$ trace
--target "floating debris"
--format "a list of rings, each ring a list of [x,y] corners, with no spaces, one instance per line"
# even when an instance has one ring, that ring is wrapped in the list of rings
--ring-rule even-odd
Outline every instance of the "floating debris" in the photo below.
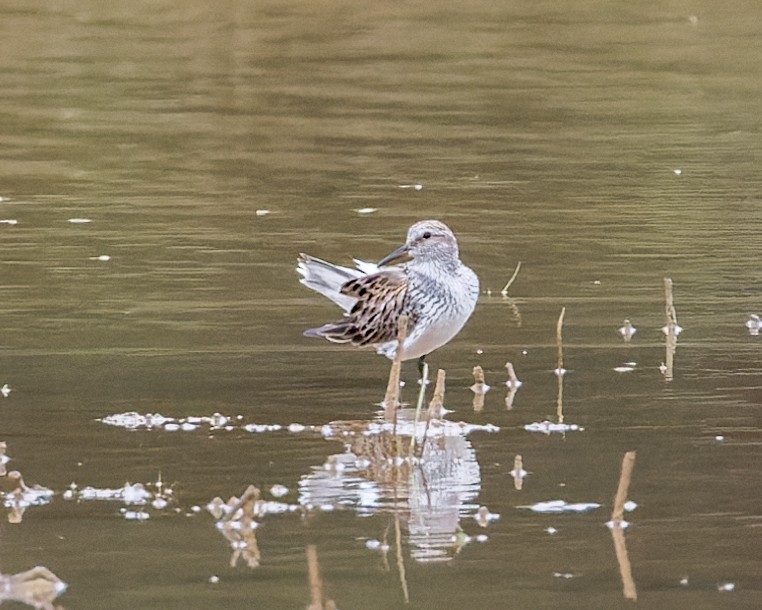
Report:
[[[1,221],[0,219],[0,224],[3,224],[14,225],[18,224],[18,221],[14,219],[2,219]]]
[[[87,218],[70,218],[69,217],[68,222],[74,224],[85,224],[90,223],[93,221],[91,219]]]
[[[624,503],[623,508],[625,511],[630,512],[634,511],[637,507],[639,505],[633,501],[629,501],[629,500]]]
[[[547,434],[558,432],[579,431],[583,431],[584,428],[575,424],[555,423],[548,420],[524,425],[524,429],[531,432],[541,432]]]
[[[720,583],[717,587],[718,591],[723,592],[732,592],[734,591],[736,587],[735,583],[730,582],[726,582],[724,583]]]
[[[377,208],[367,207],[364,208],[356,209],[355,212],[361,215],[366,215],[374,213],[377,211]]]
[[[355,436],[371,437],[378,435],[386,435],[396,432],[396,436],[420,436],[426,427],[426,422],[398,421],[396,425],[392,422],[350,422],[334,422],[324,425],[321,429],[322,435],[328,439],[334,438],[341,440]],[[464,422],[454,422],[447,420],[438,419],[429,421],[429,427],[427,438],[436,437],[451,437],[466,436],[475,431],[492,432],[498,432],[500,428],[492,424],[471,424]]]
[[[248,432],[260,433],[263,432],[278,431],[282,429],[282,426],[277,424],[247,424],[243,426],[244,430]]]
[[[6,398],[9,397],[10,393],[12,392],[12,388],[6,383],[0,389],[0,394],[2,394],[2,396]]]
[[[211,584],[217,584],[221,581],[220,580],[219,576],[215,575],[213,575],[209,577],[208,582]]]
[[[487,527],[491,522],[496,521],[500,519],[500,515],[495,513],[491,513],[486,506],[481,506],[474,515],[475,521],[482,527]]]
[[[255,215],[259,217],[265,216],[271,214],[271,211],[266,209],[258,209],[255,211]]]
[[[230,431],[238,429],[242,429],[248,432],[265,432],[282,430],[283,426],[276,424],[261,424],[243,423],[242,416],[231,417],[219,413],[215,413],[209,416],[192,416],[181,418],[166,417],[158,413],[141,414],[136,412],[125,412],[104,417],[97,420],[108,425],[130,429],[160,429],[165,431],[174,432],[178,431],[191,432],[198,430],[202,426],[207,426],[212,430],[221,430]],[[301,424],[291,424],[288,428],[291,432],[312,431],[319,431],[319,426],[305,426]]]
[[[370,550],[379,550],[385,552],[389,550],[389,545],[385,544],[378,540],[374,539],[368,539],[365,544],[366,548]]]
[[[758,336],[762,327],[762,319],[756,314],[750,314],[749,318],[745,324],[748,330],[750,335],[754,336]]]
[[[688,586],[689,582],[689,580],[688,576],[685,576],[680,579],[679,584],[682,586]]]
[[[160,414],[155,414],[149,413],[142,415],[136,412],[125,412],[125,413],[110,415],[96,420],[109,425],[130,429],[147,428],[161,428],[166,424],[174,421],[174,419],[165,417]]]
[[[57,597],[66,591],[67,585],[52,572],[43,566],[38,566],[26,571],[11,575],[0,574],[0,604],[7,601],[15,601],[36,609],[45,610],[56,608],[53,604]]]
[[[530,510],[534,512],[547,514],[564,513],[568,512],[577,513],[586,512],[600,508],[601,505],[597,503],[569,503],[563,500],[553,500],[536,503],[531,505],[516,506],[517,508]]]
[[[233,552],[230,561],[230,567],[235,567],[241,558],[252,569],[259,566],[261,557],[256,536],[256,531],[260,524],[256,519],[271,513],[284,513],[299,510],[299,506],[261,500],[261,491],[255,485],[250,485],[240,497],[233,496],[226,503],[218,496],[207,504],[207,509],[216,520],[216,528],[228,541]]]
[[[615,367],[613,369],[614,371],[620,373],[625,373],[632,372],[636,369],[634,368],[636,367],[625,364],[626,365]]]
[[[566,573],[554,572],[552,576],[556,578],[567,579],[571,579],[576,577],[576,575],[571,573]]]
[[[682,175],[682,170],[678,168],[677,168],[673,170],[673,173],[678,176]]]
[[[714,437],[716,441],[721,442],[725,440],[725,437],[722,435],[717,435]]]
[[[11,509],[7,517],[10,523],[21,523],[26,509],[32,506],[41,506],[50,503],[54,495],[53,490],[38,485],[30,486],[26,485],[20,472],[16,471],[11,471],[0,478],[0,500],[5,508]]]
[[[557,529],[551,526],[551,527],[546,528],[546,532],[551,535],[555,535],[558,531]]]
[[[144,507],[148,505],[159,512],[168,508],[174,501],[172,486],[165,486],[160,475],[156,481],[148,484],[137,483],[133,484],[127,483],[121,488],[99,488],[88,486],[80,489],[76,483],[72,483],[63,495],[64,500],[89,501],[117,501],[127,505],[119,510],[122,515],[127,520],[143,521],[150,518],[150,513],[143,509],[138,510],[128,507]]]
[[[284,496],[288,494],[289,490],[286,486],[279,484],[275,484],[270,488],[270,492],[272,496],[279,498]]]
[[[623,326],[618,329],[619,334],[622,336],[625,342],[629,342],[635,334],[637,330],[632,324],[629,319],[624,319]]]
[[[54,495],[54,491],[48,488],[39,485],[35,485],[30,487],[25,484],[21,475],[18,471],[9,471],[5,478],[8,483],[14,486],[10,489],[0,491],[0,497],[3,501],[3,505],[8,508],[25,508],[31,506],[41,506],[49,503]]]
[[[672,333],[677,336],[683,332],[683,328],[676,323],[672,328]],[[671,333],[670,326],[666,325],[661,328],[662,333],[669,336]]]
[[[94,256],[89,258],[89,260],[97,261],[102,262],[107,262],[111,260],[111,256],[107,255],[101,255],[97,256]]]
[[[609,520],[604,524],[610,529],[624,529],[628,528],[630,524],[628,521],[621,519],[617,520]]]
[[[403,184],[399,185],[400,190],[401,189],[411,189],[411,188],[417,191],[419,191],[423,189],[424,188],[422,184],[416,183],[414,184]]]

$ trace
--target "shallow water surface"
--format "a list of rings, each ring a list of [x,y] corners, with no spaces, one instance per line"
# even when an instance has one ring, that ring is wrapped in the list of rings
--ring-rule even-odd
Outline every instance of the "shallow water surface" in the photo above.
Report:
[[[752,608],[762,606],[759,509],[761,345],[743,324],[759,307],[762,48],[754,42],[762,12],[758,4],[575,2],[469,2],[450,8],[379,2],[371,8],[340,2],[166,2],[102,3],[10,2],[1,6],[0,306],[2,310],[0,429],[11,469],[53,493],[16,498],[3,483],[7,518],[0,527],[0,573],[9,576],[43,565],[69,586],[55,603],[71,608],[327,608],[618,608],[637,604],[650,608]],[[390,363],[377,355],[302,337],[302,331],[339,315],[335,306],[299,285],[294,266],[299,251],[348,264],[353,256],[376,261],[400,244],[410,223],[437,217],[455,229],[464,259],[481,278],[482,294],[473,318],[457,338],[430,356],[430,366],[447,370],[447,424],[430,431],[420,466],[390,462],[402,447],[382,425],[380,409]],[[637,452],[623,536],[607,529],[624,453]],[[671,382],[666,375],[664,277],[672,277],[679,334]],[[255,523],[211,515],[206,506],[217,497],[235,504],[251,484],[261,491],[261,502],[245,503]],[[474,408],[472,368],[481,365],[491,388]],[[564,378],[557,379],[556,322],[563,306]],[[404,367],[403,400],[416,403],[415,365]],[[541,512],[548,501],[591,504],[583,511]],[[535,432],[525,426],[560,421],[572,427],[567,432]],[[509,397],[505,362],[511,361],[523,386]],[[616,332],[627,318],[639,329],[628,343]],[[520,260],[522,267],[506,298],[499,293]],[[516,455],[528,474],[516,484]],[[407,410],[398,425],[411,427]]]

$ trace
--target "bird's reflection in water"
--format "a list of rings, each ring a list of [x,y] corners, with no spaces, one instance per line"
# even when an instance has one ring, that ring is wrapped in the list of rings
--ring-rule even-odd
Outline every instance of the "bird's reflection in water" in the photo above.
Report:
[[[480,471],[474,448],[466,436],[473,430],[494,429],[437,419],[430,421],[423,440],[425,425],[422,421],[415,426],[413,409],[400,409],[396,426],[391,424],[374,421],[352,421],[334,422],[324,428],[325,439],[343,441],[346,452],[330,456],[324,465],[317,467],[300,481],[300,504],[306,508],[317,507],[351,508],[361,514],[394,513],[406,524],[412,557],[419,561],[435,561],[448,560],[457,552],[461,518],[474,515],[478,507],[475,502],[480,490]],[[413,429],[419,438],[411,449]]]

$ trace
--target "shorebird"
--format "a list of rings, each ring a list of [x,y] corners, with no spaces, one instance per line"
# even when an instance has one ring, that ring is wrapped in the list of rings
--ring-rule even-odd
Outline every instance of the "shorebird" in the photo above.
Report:
[[[354,259],[356,268],[345,267],[303,254],[299,256],[297,270],[302,276],[301,283],[325,296],[343,308],[345,312],[343,319],[304,331],[305,336],[325,338],[333,342],[375,347],[378,353],[394,360],[398,345],[396,337],[399,315],[406,314],[409,320],[407,337],[403,345],[402,360],[417,359],[420,373],[426,355],[448,342],[460,331],[473,312],[479,293],[479,282],[475,273],[460,261],[457,239],[447,225],[435,220],[424,220],[410,226],[405,244],[375,264]],[[388,265],[407,256],[411,260],[401,265]]]

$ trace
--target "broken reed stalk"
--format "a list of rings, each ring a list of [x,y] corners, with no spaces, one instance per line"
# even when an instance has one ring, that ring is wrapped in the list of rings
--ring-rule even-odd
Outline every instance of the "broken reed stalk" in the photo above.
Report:
[[[406,573],[402,549],[400,520],[396,484],[395,487],[395,539],[397,566],[400,576],[400,580],[405,604],[409,604],[409,594],[406,577]]]
[[[523,486],[523,457],[518,453],[515,457],[514,462],[513,476],[514,480],[514,486],[517,491],[521,491]]]
[[[408,324],[408,316],[403,314],[399,317],[397,329],[397,336],[398,344],[395,357],[390,372],[384,402],[385,413],[387,421],[391,419],[396,423],[397,410],[399,406],[401,360],[404,342],[407,336]]]
[[[320,576],[316,545],[309,544],[306,549],[308,568],[308,575],[311,603],[307,610],[322,610],[323,590],[323,585]]]
[[[425,396],[426,387],[428,380],[428,364],[424,362],[421,379],[421,384],[415,414],[413,432],[411,436],[411,441],[409,451],[409,456],[412,457],[414,456],[415,447],[417,435],[417,430],[420,417]]]
[[[513,407],[513,401],[518,389],[521,384],[517,377],[513,366],[511,362],[506,362],[506,367],[509,378],[506,383],[508,390],[505,401],[506,407],[510,411]]]
[[[223,516],[219,521],[220,523],[224,523],[234,519],[235,515],[239,509],[243,509],[245,515],[250,518],[253,518],[254,506],[260,500],[261,494],[260,490],[255,485],[249,485],[249,486],[228,513]]]
[[[557,419],[559,424],[564,423],[563,408],[563,380],[565,372],[563,358],[563,339],[562,335],[565,312],[565,307],[562,307],[557,323],[556,330],[557,352],[557,367],[556,372],[558,380],[557,407]]]
[[[445,385],[446,375],[445,370],[439,369],[437,373],[437,379],[432,399],[429,404],[429,413],[433,414],[437,417],[440,415],[442,410],[445,392]]]
[[[431,420],[441,417],[442,413],[445,390],[445,385],[446,375],[445,370],[439,369],[437,373],[437,378],[433,396],[429,404],[427,411],[427,416],[422,439],[420,446],[420,452],[419,459],[422,460],[425,449],[428,431]]]
[[[610,522],[615,551],[623,585],[623,597],[630,600],[637,600],[637,589],[632,574],[632,570],[627,551],[622,525],[624,510],[635,462],[636,452],[630,451],[625,453],[622,464],[622,468],[613,508]]]
[[[624,530],[618,527],[611,528],[611,530],[614,547],[622,581],[624,598],[633,601],[637,601],[637,588],[633,577],[631,564],[628,555],[624,533]]]
[[[564,361],[563,360],[563,356],[562,333],[565,314],[565,307],[562,307],[557,323],[556,330],[557,352],[557,370],[561,376],[562,374]]]
[[[614,505],[611,517],[611,521],[616,525],[622,523],[624,512],[624,505],[627,499],[629,487],[634,466],[636,455],[636,451],[629,451],[625,453],[622,464],[622,468],[618,486],[614,501]]]
[[[515,269],[512,276],[504,287],[501,291],[501,296],[508,297],[508,290],[517,277],[521,267],[521,261],[518,261]]]
[[[508,361],[505,366],[507,370],[507,373],[509,377],[509,384],[508,382],[509,387],[517,387],[519,381],[517,377],[512,363]]]
[[[474,411],[482,411],[484,407],[486,388],[484,372],[481,366],[478,365],[473,368],[474,383],[471,387],[471,389],[474,393],[473,406]]]
[[[671,278],[664,278],[665,302],[666,330],[666,347],[664,376],[666,381],[671,381],[673,378],[674,356],[676,350],[677,336],[676,328],[677,323],[673,297],[673,283]]]
[[[674,331],[674,327],[677,325],[676,314],[673,297],[673,283],[671,278],[664,278],[665,298],[665,312],[668,329]]]

